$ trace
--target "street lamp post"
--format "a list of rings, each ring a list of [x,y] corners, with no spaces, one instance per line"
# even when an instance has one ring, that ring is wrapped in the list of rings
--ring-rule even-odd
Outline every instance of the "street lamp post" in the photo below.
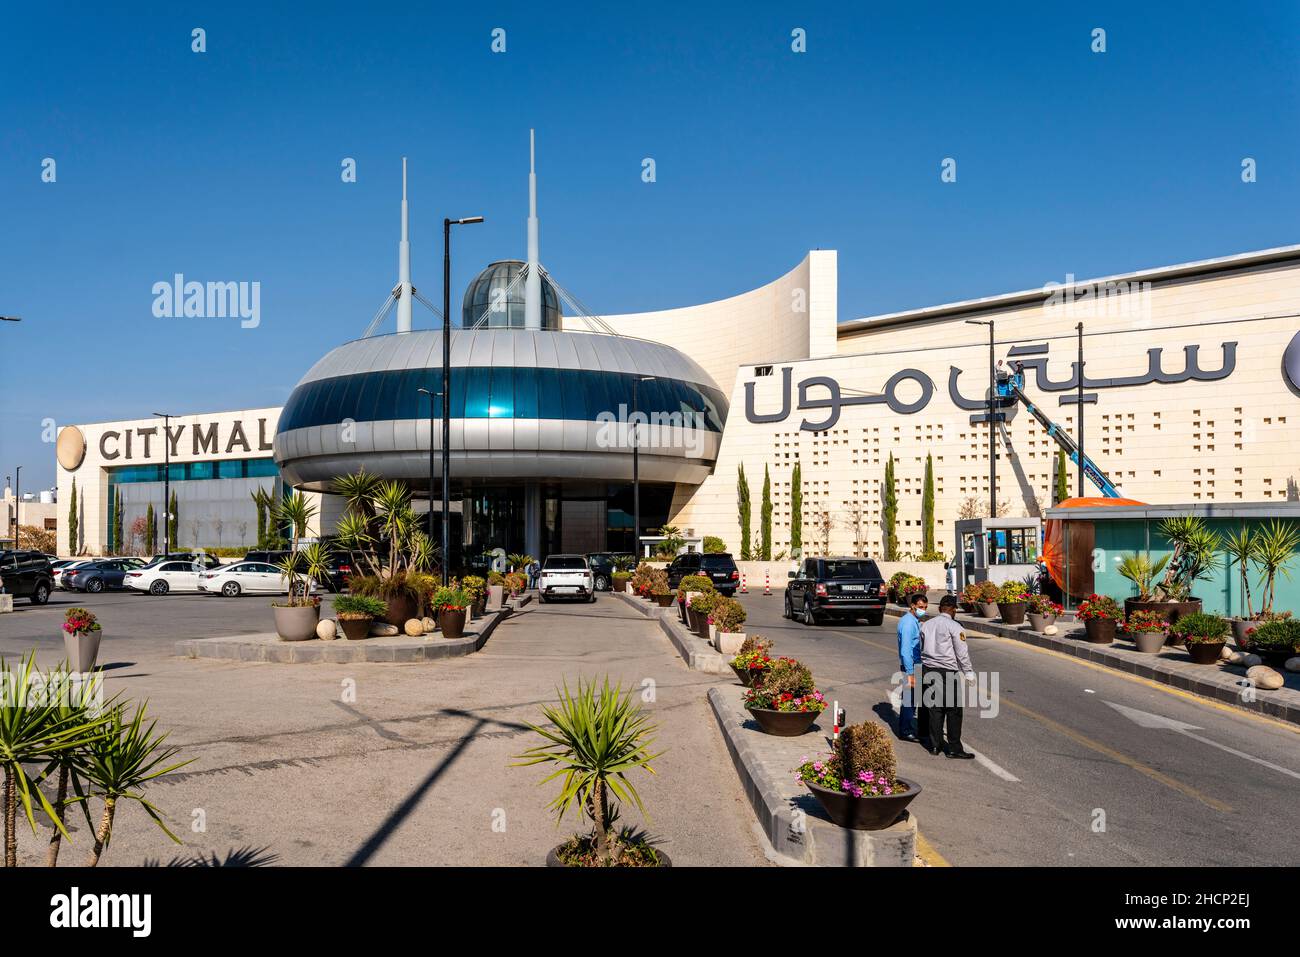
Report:
[[[633,380],[633,400],[632,413],[630,417],[633,427],[633,464],[634,510],[633,552],[639,563],[641,557],[640,550],[640,532],[639,465],[639,386],[641,382],[653,381],[656,377],[652,376],[641,376]]]
[[[432,505],[435,476],[435,461],[433,437],[434,433],[435,407],[435,398],[443,393],[434,392],[424,388],[418,388],[418,392],[429,397],[429,501],[428,534],[431,543],[435,538],[433,521],[434,517],[434,510]]]
[[[14,514],[14,548],[16,552],[19,548],[20,524],[21,493],[20,489],[22,465],[16,467],[15,472],[15,480],[14,491],[15,495]]]
[[[996,451],[996,440],[994,423],[996,394],[995,326],[993,320],[966,320],[967,324],[983,325],[989,328],[989,387],[987,408],[989,440],[990,518],[997,518]]]
[[[1083,324],[1080,320],[1076,326],[1078,339],[1077,380],[1078,438],[1077,444],[1078,448],[1078,496],[1083,497],[1085,493],[1084,477],[1084,389]]]
[[[163,505],[164,523],[164,544],[163,555],[171,553],[171,523],[172,519],[170,497],[170,453],[169,426],[170,414],[154,412],[153,416],[164,418],[164,433],[163,437],[165,457],[164,478],[164,501]]]
[[[450,446],[450,283],[451,279],[450,248],[451,226],[484,222],[482,215],[457,219],[444,218],[443,320],[442,431],[442,545],[441,564],[443,586],[447,585],[449,578],[449,544]],[[432,434],[430,440],[432,446]]]

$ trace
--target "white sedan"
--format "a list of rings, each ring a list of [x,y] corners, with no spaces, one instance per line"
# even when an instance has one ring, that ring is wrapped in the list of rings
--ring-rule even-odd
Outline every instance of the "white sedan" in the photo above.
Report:
[[[289,588],[287,579],[278,567],[267,563],[247,561],[200,572],[197,588],[201,592],[233,598],[245,593],[268,594],[287,594]],[[315,581],[308,581],[308,586],[313,593],[319,590]]]
[[[170,592],[199,592],[199,574],[204,571],[203,565],[182,561],[161,561],[127,573],[123,581],[124,588],[144,592],[153,595],[164,595]]]

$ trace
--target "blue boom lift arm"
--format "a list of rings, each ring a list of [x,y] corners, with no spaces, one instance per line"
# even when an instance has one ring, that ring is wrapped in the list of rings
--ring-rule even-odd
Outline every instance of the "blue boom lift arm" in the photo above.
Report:
[[[1023,390],[1023,371],[1018,362],[1011,373],[999,371],[997,375],[997,395],[999,400],[1019,401],[1065,452],[1070,461],[1081,466],[1086,477],[1106,498],[1117,498],[1122,497],[1120,492],[1101,469],[1087,455],[1082,455],[1077,444],[1063,428],[1053,421],[1027,397]]]

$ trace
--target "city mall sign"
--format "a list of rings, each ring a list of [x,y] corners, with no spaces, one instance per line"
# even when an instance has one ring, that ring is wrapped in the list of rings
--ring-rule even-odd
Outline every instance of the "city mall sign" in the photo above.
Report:
[[[98,437],[98,452],[102,462],[117,464],[162,461],[169,457],[172,461],[218,455],[268,453],[273,449],[274,423],[265,416],[252,420],[168,425],[164,438],[162,424],[122,429],[106,429]],[[57,452],[60,463],[67,471],[75,471],[84,459],[86,440],[80,429],[71,425],[62,430],[57,441]]]

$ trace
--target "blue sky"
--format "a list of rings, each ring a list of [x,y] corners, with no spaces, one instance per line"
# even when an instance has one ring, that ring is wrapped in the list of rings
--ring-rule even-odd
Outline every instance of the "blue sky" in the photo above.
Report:
[[[1225,5],[1219,12],[1184,3],[934,4],[888,9],[824,3],[656,4],[644,5],[475,4],[416,11],[408,4],[133,4],[128,15],[87,4],[9,5],[0,44],[0,313],[24,315],[25,323],[0,325],[0,477],[22,464],[26,489],[53,483],[53,446],[41,442],[41,421],[71,422],[274,405],[327,348],[359,335],[395,280],[401,155],[410,160],[415,282],[430,300],[441,301],[440,218],[481,213],[488,222],[458,232],[452,300],[486,262],[523,254],[528,127],[537,127],[543,263],[596,312],[619,313],[691,304],[741,293],[787,271],[812,247],[839,250],[840,320],[1040,285],[1296,242],[1300,9],[1294,4]],[[151,286],[180,272],[190,279],[261,282],[261,326],[243,330],[235,319],[155,319]],[[191,28],[207,29],[207,53],[191,53]],[[358,182],[340,181],[342,158],[357,159]],[[1242,158],[1258,161],[1258,182],[1241,183]],[[944,157],[957,159],[957,183],[939,181]],[[57,183],[41,183],[43,158],[57,160]],[[807,53],[791,52],[793,28],[807,30]],[[1094,27],[1107,30],[1105,54],[1089,50]],[[506,29],[506,53],[490,52],[493,28]],[[642,158],[655,158],[657,182],[641,182]]]

